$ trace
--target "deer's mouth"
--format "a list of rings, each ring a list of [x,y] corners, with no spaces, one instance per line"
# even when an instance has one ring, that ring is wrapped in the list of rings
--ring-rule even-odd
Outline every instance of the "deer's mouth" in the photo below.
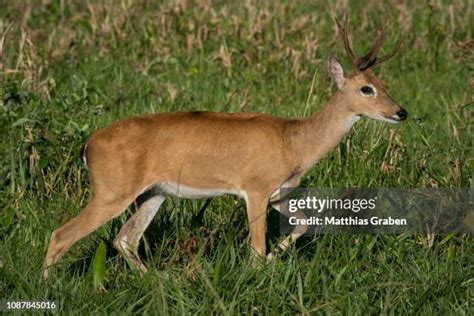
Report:
[[[397,123],[399,123],[401,121],[399,117],[396,115],[391,116],[379,115],[366,115],[370,118],[380,121],[382,121],[394,124]]]
[[[383,116],[383,120],[388,122],[391,123],[398,123],[402,121],[402,120],[398,115],[394,115],[392,116]]]

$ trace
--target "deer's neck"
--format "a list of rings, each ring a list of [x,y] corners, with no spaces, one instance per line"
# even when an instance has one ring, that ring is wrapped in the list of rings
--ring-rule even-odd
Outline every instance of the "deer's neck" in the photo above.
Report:
[[[349,110],[340,93],[336,93],[328,102],[322,110],[307,118],[296,121],[293,126],[293,130],[289,133],[295,153],[299,158],[302,169],[307,170],[329,153],[335,147],[340,143],[343,138],[350,130],[352,126],[360,117]]]

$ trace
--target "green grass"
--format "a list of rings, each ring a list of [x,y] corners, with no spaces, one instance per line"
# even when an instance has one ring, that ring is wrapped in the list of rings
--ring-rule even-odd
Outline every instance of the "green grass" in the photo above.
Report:
[[[0,65],[1,109],[0,116],[0,254],[0,300],[58,300],[61,312],[87,314],[91,312],[201,314],[247,313],[252,314],[473,314],[474,251],[472,235],[416,236],[328,235],[306,238],[267,266],[251,267],[244,202],[232,197],[215,198],[207,209],[202,227],[191,223],[192,214],[198,211],[203,201],[168,200],[145,234],[141,254],[151,272],[143,277],[132,271],[112,247],[112,240],[133,209],[73,246],[52,272],[48,282],[40,280],[43,261],[52,230],[79,213],[89,195],[87,172],[80,158],[80,148],[94,130],[131,115],[183,110],[256,111],[287,117],[299,117],[319,109],[336,89],[326,76],[323,60],[332,53],[348,68],[349,64],[335,29],[334,17],[349,12],[353,45],[359,55],[371,45],[374,25],[380,24],[386,9],[390,23],[382,53],[388,51],[401,38],[405,44],[396,58],[376,69],[394,98],[410,112],[408,122],[394,126],[367,120],[360,121],[338,148],[311,170],[301,185],[307,187],[472,187],[473,29],[473,9],[471,1],[433,1],[429,3],[413,2],[351,1],[348,8],[345,1],[225,2],[199,5],[191,1],[156,3],[152,1],[119,1],[113,3],[60,1],[3,1],[0,12],[0,35],[13,23],[5,37]],[[92,271],[95,251],[103,242],[106,246],[106,271],[102,287],[96,287]],[[270,246],[278,240],[278,219],[271,212],[268,230]],[[309,94],[314,74],[314,92]]]

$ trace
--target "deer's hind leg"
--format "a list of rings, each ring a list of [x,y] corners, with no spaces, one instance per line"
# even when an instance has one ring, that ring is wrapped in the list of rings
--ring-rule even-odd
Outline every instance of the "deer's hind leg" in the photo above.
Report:
[[[113,242],[115,247],[129,264],[134,268],[139,270],[142,274],[147,272],[147,269],[140,259],[138,253],[138,248],[140,240],[144,232],[151,222],[161,205],[165,201],[165,196],[161,195],[155,195],[150,197],[140,205],[138,210],[136,212],[123,226]]]
[[[45,260],[43,275],[45,279],[48,277],[48,269],[60,259],[64,254],[74,243],[88,235],[110,220],[120,215],[128,206],[132,200],[126,199],[109,199],[101,198],[100,195],[94,195],[80,214],[75,217],[59,228],[53,231]]]

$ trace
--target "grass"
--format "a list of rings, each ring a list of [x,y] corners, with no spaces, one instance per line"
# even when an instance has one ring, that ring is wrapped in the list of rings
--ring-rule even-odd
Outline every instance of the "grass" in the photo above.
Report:
[[[251,267],[246,216],[242,202],[232,197],[215,198],[206,212],[203,225],[195,225],[191,219],[204,202],[169,199],[147,230],[141,253],[150,272],[143,277],[132,271],[112,247],[113,239],[133,208],[75,245],[53,271],[48,282],[41,281],[41,270],[51,231],[81,211],[89,196],[87,172],[80,159],[80,147],[96,129],[131,115],[183,110],[256,111],[287,117],[300,117],[318,110],[336,89],[326,76],[323,60],[332,53],[349,69],[340,39],[336,37],[334,17],[349,12],[353,45],[359,54],[370,47],[375,24],[380,24],[385,10],[390,22],[382,54],[402,38],[404,45],[398,56],[376,70],[395,99],[409,111],[409,121],[396,127],[368,120],[359,122],[338,148],[311,170],[301,185],[305,187],[472,187],[473,28],[472,1],[389,2],[369,1],[228,2],[184,1],[127,1],[20,1],[3,2],[0,14],[0,32],[4,40],[0,63],[1,110],[0,115],[0,210],[0,298],[11,300],[58,300],[61,312],[68,313],[247,314],[473,314],[474,252],[472,235],[415,236],[411,235],[326,235],[303,239],[274,262],[262,267]],[[106,245],[106,271],[101,287],[94,286],[92,268],[97,248]],[[274,244],[279,237],[276,214],[271,213],[268,227],[269,243]]]

